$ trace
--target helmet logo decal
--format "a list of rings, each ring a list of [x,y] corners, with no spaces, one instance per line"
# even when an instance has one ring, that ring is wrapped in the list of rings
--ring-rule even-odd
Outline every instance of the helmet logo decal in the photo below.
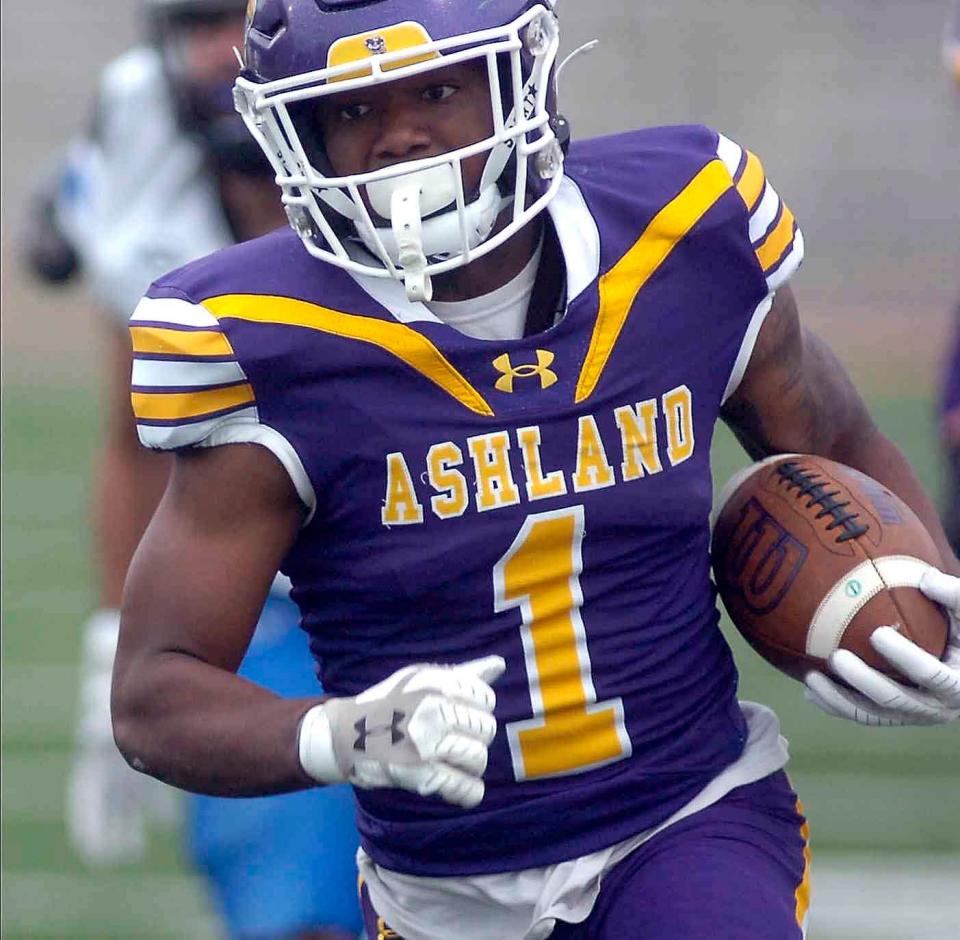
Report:
[[[555,354],[547,350],[537,349],[536,354],[537,360],[536,364],[522,364],[516,367],[512,365],[509,354],[505,353],[493,360],[492,365],[501,375],[494,385],[497,390],[507,393],[513,393],[515,379],[539,377],[541,390],[548,388],[558,381],[556,373],[549,368],[555,358]]]
[[[428,45],[433,41],[425,27],[420,23],[409,21],[376,30],[339,38],[329,48],[327,58],[327,68],[341,67],[351,63],[359,63],[377,56],[395,53]],[[435,49],[398,57],[379,66],[384,72],[440,57]],[[342,81],[371,75],[374,70],[368,65],[362,68],[351,70],[329,77],[330,82]]]

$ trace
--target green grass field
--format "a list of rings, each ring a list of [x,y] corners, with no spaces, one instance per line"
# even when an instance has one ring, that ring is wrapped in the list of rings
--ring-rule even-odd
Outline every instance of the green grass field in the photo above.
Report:
[[[89,536],[86,527],[88,482],[97,421],[95,395],[89,390],[41,390],[15,386],[4,391],[2,779],[2,935],[6,938],[206,937],[213,935],[211,914],[199,885],[185,876],[174,832],[158,833],[144,864],[103,873],[85,870],[67,848],[62,819],[63,792],[71,738],[80,624],[93,603]],[[954,873],[960,848],[960,729],[861,729],[827,718],[802,700],[801,687],[764,664],[736,638],[732,638],[743,675],[743,695],[776,707],[793,754],[790,771],[812,821],[815,860],[842,871],[845,857],[861,869],[865,859]],[[905,448],[931,490],[937,487],[935,448],[928,403],[909,399],[874,399],[874,410],[883,427]],[[716,444],[716,477],[721,481],[746,459],[724,431]],[[811,937],[853,937],[840,926],[837,932],[811,932]],[[927,930],[902,936],[935,936]],[[901,936],[871,930],[870,936]],[[884,896],[871,900],[882,909]]]

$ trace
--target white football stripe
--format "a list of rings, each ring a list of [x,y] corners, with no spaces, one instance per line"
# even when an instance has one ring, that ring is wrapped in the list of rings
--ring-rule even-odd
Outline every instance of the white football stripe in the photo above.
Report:
[[[227,420],[232,423],[248,425],[253,430],[259,427],[257,407],[249,407],[237,411],[226,417],[219,416],[196,422],[168,425],[152,425],[139,422],[137,426],[140,440],[145,447],[155,449],[174,449],[192,446],[200,446],[207,437]]]
[[[788,280],[802,264],[804,256],[804,242],[801,230],[797,227],[792,249],[777,269],[767,279],[768,290],[774,292]]]
[[[756,244],[760,240],[776,217],[780,204],[780,198],[772,186],[766,182],[763,197],[751,217],[749,224],[749,237],[752,244]]]
[[[167,361],[134,359],[131,383],[135,386],[160,387],[204,387],[246,381],[246,376],[242,368],[236,361],[219,362],[187,361]]]
[[[807,634],[806,651],[808,655],[825,659],[837,649],[844,632],[859,611],[884,588],[918,587],[922,573],[932,566],[919,559],[909,556],[886,556],[863,562],[834,584],[820,604],[812,620]],[[857,590],[853,594],[854,583]]]
[[[723,395],[722,401],[725,402],[739,387],[750,360],[761,328],[773,304],[774,294],[769,294],[757,307],[751,317]]]
[[[722,134],[718,134],[718,142],[716,151],[717,155],[726,166],[732,178],[734,177],[741,161],[743,152],[741,147],[733,141]]]
[[[215,316],[201,304],[193,304],[177,298],[155,298],[145,297],[140,300],[131,317],[131,324],[135,325],[137,321],[158,321],[178,325],[204,327],[216,327],[220,324]]]
[[[724,485],[715,502],[714,509],[714,518],[718,517],[728,501],[732,498],[736,491],[748,478],[768,465],[789,458],[801,458],[805,455],[790,453],[775,454],[742,468],[734,473]]]

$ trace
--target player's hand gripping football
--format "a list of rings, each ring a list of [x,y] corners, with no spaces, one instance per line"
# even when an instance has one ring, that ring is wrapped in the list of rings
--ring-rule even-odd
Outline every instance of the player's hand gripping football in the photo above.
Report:
[[[830,656],[829,663],[832,671],[857,692],[844,687],[817,671],[806,676],[806,697],[830,715],[869,725],[895,726],[942,724],[960,717],[960,579],[932,567],[922,575],[919,588],[927,597],[943,606],[949,614],[950,628],[947,648],[942,661],[923,650],[889,626],[879,627],[870,638],[871,645],[895,668],[914,682],[917,687],[911,687],[888,677],[867,665],[861,658],[846,650],[837,650]]]
[[[91,615],[84,626],[76,739],[67,792],[66,821],[71,844],[84,862],[90,865],[104,865],[137,861],[146,853],[147,821],[172,813],[172,792],[161,783],[129,767],[116,746],[113,735],[110,710],[111,678],[119,628],[119,611],[103,609]]]
[[[487,764],[487,750],[497,731],[493,711],[496,699],[491,685],[506,668],[502,657],[490,656],[453,666],[423,664],[405,667],[355,697],[333,698],[309,710],[301,722],[299,737],[300,762],[307,774],[321,783],[349,782],[360,788],[401,788],[424,796],[436,795],[450,803],[470,808],[480,804],[484,794],[483,774]]]

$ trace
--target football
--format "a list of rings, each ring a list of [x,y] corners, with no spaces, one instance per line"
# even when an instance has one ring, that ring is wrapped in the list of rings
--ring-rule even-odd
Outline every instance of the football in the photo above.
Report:
[[[718,500],[712,538],[712,566],[719,594],[734,625],[757,652],[780,670],[800,680],[812,669],[827,670],[827,657],[838,648],[848,649],[885,674],[902,678],[869,644],[869,636],[878,626],[889,625],[929,652],[942,658],[949,633],[946,614],[918,590],[920,576],[929,565],[940,566],[940,552],[916,514],[885,486],[848,466],[814,455],[778,455],[746,468],[730,479]]]

